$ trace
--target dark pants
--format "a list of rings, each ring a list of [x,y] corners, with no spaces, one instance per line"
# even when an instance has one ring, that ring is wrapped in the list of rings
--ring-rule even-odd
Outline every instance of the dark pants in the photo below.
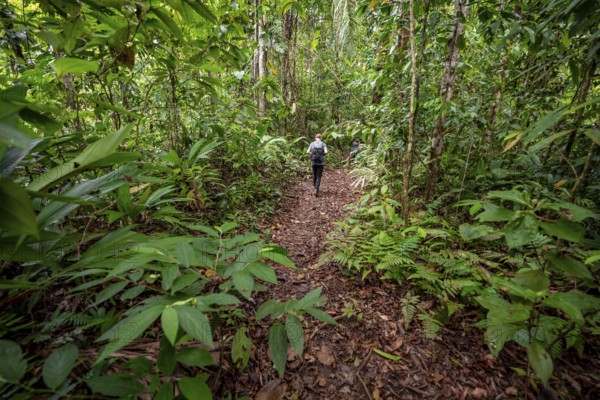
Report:
[[[312,165],[313,171],[313,180],[314,188],[318,190],[320,185],[321,177],[324,169],[324,165]]]

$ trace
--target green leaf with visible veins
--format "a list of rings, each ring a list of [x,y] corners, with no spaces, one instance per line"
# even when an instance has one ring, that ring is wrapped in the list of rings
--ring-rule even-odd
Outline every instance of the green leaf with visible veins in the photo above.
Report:
[[[286,365],[288,345],[287,336],[284,328],[278,321],[271,327],[269,338],[269,349],[271,357],[278,372],[280,377],[283,377]]]

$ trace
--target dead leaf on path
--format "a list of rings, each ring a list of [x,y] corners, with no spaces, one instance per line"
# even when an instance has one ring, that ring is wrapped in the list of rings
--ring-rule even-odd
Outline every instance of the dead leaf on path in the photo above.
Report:
[[[394,351],[398,349],[402,346],[404,342],[402,338],[397,338],[394,343],[390,346],[393,352]]]
[[[373,400],[380,400],[380,392],[378,387],[374,387],[376,388],[373,391],[372,396]]]
[[[287,384],[279,384],[282,382],[278,379],[275,380],[268,383],[262,388],[260,390],[255,396],[255,400],[279,400],[283,399],[286,393],[287,389]]]
[[[488,391],[482,388],[475,388],[472,392],[472,396],[476,397],[477,398],[487,398],[488,396]]]
[[[314,270],[319,268],[319,265],[317,264],[312,264],[311,266],[310,264],[308,268],[312,270]]]
[[[303,274],[298,274],[296,277],[296,279],[301,280],[305,278],[305,275]]]
[[[323,364],[327,366],[330,366],[334,364],[335,360],[331,349],[327,346],[321,346],[321,350],[317,353],[317,359]]]
[[[387,321],[389,320],[389,317],[385,315],[381,314],[379,314],[379,316],[382,320]]]
[[[505,389],[505,393],[508,395],[512,395],[516,396],[518,393],[518,389],[512,386]]]

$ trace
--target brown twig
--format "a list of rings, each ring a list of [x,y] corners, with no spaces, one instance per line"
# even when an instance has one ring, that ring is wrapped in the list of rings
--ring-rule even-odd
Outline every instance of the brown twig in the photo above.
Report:
[[[365,383],[358,372],[357,370],[356,376],[359,380],[363,387],[365,392],[370,400],[374,400],[373,399]]]

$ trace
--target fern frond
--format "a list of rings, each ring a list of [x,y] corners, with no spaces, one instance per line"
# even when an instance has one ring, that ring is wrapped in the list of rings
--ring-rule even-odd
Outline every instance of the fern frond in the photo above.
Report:
[[[416,316],[421,322],[426,338],[431,339],[435,339],[440,333],[443,326],[441,322],[436,319],[426,312],[421,313]]]

